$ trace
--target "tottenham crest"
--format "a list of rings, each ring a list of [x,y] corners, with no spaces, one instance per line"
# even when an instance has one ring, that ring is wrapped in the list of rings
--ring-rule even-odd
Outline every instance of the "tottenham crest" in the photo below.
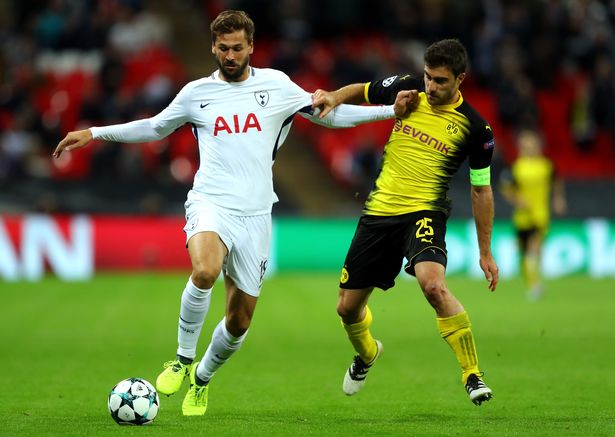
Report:
[[[269,100],[269,96],[268,91],[258,91],[254,93],[255,98],[257,102],[261,107],[265,107],[267,104]]]

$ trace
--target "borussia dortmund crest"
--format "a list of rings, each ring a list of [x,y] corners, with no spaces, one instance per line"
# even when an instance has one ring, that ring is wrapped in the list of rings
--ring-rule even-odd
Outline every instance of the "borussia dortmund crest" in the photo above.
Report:
[[[459,128],[457,124],[453,122],[452,122],[448,124],[446,128],[446,132],[450,135],[455,135],[459,132]]]
[[[268,91],[258,91],[254,93],[255,98],[257,102],[260,106],[265,107],[267,104],[269,100],[269,96]]]

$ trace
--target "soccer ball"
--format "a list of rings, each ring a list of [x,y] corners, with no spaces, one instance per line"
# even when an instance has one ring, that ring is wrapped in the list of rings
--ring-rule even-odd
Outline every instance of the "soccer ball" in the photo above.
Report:
[[[108,408],[113,419],[120,425],[143,425],[151,423],[157,415],[160,403],[158,394],[154,387],[147,381],[141,378],[129,378],[119,382],[111,391],[108,398]]]

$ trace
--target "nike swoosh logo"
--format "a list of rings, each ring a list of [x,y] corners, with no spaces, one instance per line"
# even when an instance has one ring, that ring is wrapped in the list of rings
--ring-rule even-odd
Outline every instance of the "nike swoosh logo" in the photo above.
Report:
[[[205,104],[202,104],[201,102],[200,107],[202,109],[209,105],[209,103]]]

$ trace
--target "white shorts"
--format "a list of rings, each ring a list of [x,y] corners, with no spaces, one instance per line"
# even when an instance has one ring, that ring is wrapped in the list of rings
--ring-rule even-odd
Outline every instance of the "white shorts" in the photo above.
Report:
[[[248,294],[255,297],[259,296],[268,262],[272,230],[271,214],[251,216],[240,216],[231,214],[226,210],[203,200],[196,200],[189,197],[189,200],[185,203],[186,213],[186,224],[183,230],[186,234],[186,244],[193,235],[202,232],[211,231],[216,232],[229,251],[223,265],[223,272],[233,280],[238,288]]]

